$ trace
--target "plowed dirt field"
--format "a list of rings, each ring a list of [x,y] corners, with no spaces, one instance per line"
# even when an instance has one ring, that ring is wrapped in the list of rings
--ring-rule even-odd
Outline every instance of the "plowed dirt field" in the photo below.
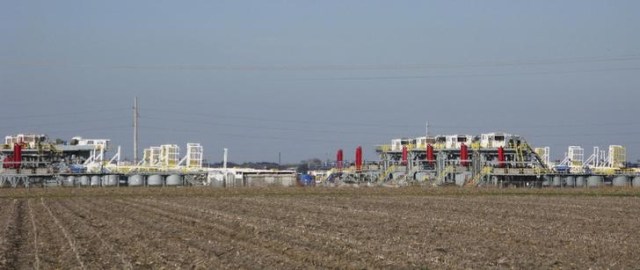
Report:
[[[505,190],[397,188],[305,188],[253,189],[160,188],[69,189],[0,189],[0,269],[132,269],[183,268],[209,269],[322,268],[358,269],[369,268],[452,268],[484,269],[488,268],[547,269],[637,269],[640,265],[640,190],[626,189],[562,190],[539,190],[509,189]]]

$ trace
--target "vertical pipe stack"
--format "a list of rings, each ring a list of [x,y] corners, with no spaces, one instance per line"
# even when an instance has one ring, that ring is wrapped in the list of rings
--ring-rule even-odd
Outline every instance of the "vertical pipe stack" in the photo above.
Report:
[[[434,156],[433,146],[430,144],[427,145],[426,154],[427,160],[429,164],[433,164],[435,159]]]
[[[497,151],[498,151],[498,160],[499,164],[498,164],[500,168],[502,168],[504,167],[505,157],[504,153],[504,149],[503,147],[499,147]]]
[[[460,162],[462,166],[467,166],[468,164],[468,150],[467,146],[463,143],[461,144],[460,153],[460,158],[461,162]]]
[[[21,167],[21,163],[22,159],[21,153],[22,149],[21,144],[17,143],[14,144],[13,163],[13,168],[18,169]]]
[[[402,149],[402,163],[400,164],[404,165],[407,165],[408,161],[408,151],[406,146],[403,146]]]
[[[343,167],[343,151],[344,150],[340,149],[337,151],[336,158],[336,165],[339,172],[341,172]]]
[[[356,169],[357,171],[361,171],[362,169],[362,162],[363,164],[362,155],[362,147],[360,146],[359,145],[356,149]]]

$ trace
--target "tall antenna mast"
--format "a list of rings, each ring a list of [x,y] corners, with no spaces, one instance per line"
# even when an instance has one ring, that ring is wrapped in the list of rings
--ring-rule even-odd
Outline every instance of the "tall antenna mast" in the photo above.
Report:
[[[138,120],[139,116],[138,109],[137,97],[134,97],[133,114],[133,146],[134,150],[133,157],[133,164],[137,164],[138,160],[137,156],[138,150]]]

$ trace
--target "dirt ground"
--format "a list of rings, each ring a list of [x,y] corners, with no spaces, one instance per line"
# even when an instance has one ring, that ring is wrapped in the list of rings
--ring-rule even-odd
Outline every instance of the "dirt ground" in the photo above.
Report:
[[[330,268],[353,269],[373,268],[466,269],[608,269],[638,269],[640,265],[640,189],[538,190],[519,189],[329,188],[214,189],[206,188],[118,188],[109,189],[51,188],[47,189],[0,189],[0,269],[121,269],[194,268],[199,269]]]

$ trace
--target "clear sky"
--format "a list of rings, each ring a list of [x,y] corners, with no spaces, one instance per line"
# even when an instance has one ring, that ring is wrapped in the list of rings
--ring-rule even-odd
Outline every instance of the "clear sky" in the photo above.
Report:
[[[2,0],[0,12],[0,135],[35,132],[66,139],[76,136],[109,138],[132,158],[131,106],[135,95],[140,99],[140,148],[158,144],[200,142],[205,146],[205,157],[213,162],[221,159],[223,146],[229,148],[231,161],[277,161],[279,151],[285,163],[310,158],[333,158],[338,148],[343,148],[351,159],[355,148],[362,144],[367,160],[375,159],[374,145],[388,143],[395,137],[416,137],[425,134],[425,121],[429,121],[431,134],[476,134],[499,131],[521,134],[534,146],[551,146],[552,158],[561,159],[568,145],[582,145],[589,154],[593,146],[625,145],[630,160],[640,159],[640,132],[638,103],[640,96],[640,0],[597,1],[591,0],[481,1],[261,1],[60,1]]]

